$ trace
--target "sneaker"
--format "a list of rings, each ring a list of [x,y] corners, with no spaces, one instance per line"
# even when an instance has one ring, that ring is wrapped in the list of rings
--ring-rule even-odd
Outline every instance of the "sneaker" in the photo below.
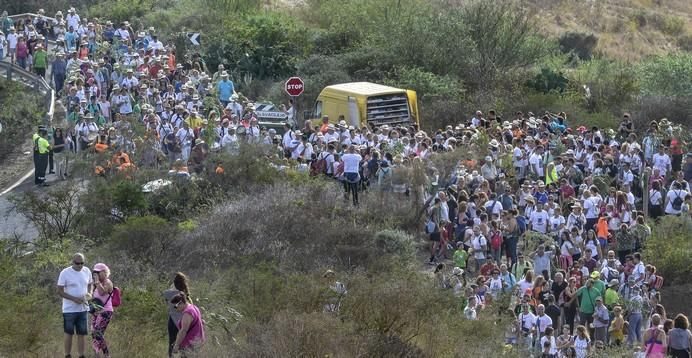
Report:
[[[49,171],[48,175],[49,174],[55,174],[55,171]]]

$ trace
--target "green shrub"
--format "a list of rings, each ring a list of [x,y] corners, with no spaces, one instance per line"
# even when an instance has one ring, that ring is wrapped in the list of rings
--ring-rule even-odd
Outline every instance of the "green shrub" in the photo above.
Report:
[[[442,76],[417,68],[402,67],[396,69],[384,83],[397,87],[416,90],[419,95],[419,99],[423,102],[437,100],[462,101],[464,92],[463,84],[457,79],[447,75]]]
[[[639,64],[636,71],[641,83],[641,94],[644,96],[652,96],[675,97],[687,98],[692,97],[692,53],[686,52],[678,52],[660,56],[653,57]]]
[[[672,216],[665,216],[661,218],[659,223],[652,227],[652,236],[646,241],[643,253],[644,256],[643,261],[654,265],[659,273],[666,279],[666,283],[684,283],[688,277],[692,274],[692,241],[689,240],[689,234],[692,230],[692,220],[687,216],[680,217]]]
[[[141,217],[130,217],[124,223],[116,225],[110,239],[107,244],[111,250],[125,252],[133,259],[154,265],[155,264],[165,261],[166,255],[172,255],[170,251],[176,238],[175,227],[168,223],[165,219],[155,216],[145,216]]]
[[[112,188],[112,197],[114,208],[125,217],[143,214],[147,207],[147,203],[141,186],[130,180],[123,180],[116,184]]]
[[[678,37],[677,42],[678,47],[683,51],[692,52],[692,34],[685,34]]]
[[[374,236],[375,245],[382,254],[389,256],[389,255],[398,257],[405,262],[414,258],[415,256],[415,242],[412,236],[405,232],[397,230],[384,230],[376,233]]]
[[[80,201],[79,187],[66,185],[50,191],[44,192],[28,191],[22,194],[10,198],[10,200],[15,206],[15,210],[23,215],[35,226],[39,233],[39,238],[46,241],[61,240],[79,226],[84,218],[83,211]]]
[[[560,36],[559,41],[560,50],[565,54],[574,53],[580,60],[589,60],[593,57],[593,52],[598,43],[598,38],[593,34],[588,34],[576,32],[567,32]]]
[[[669,16],[665,17],[659,29],[666,34],[670,35],[675,36],[679,35],[683,33],[685,29],[686,22],[685,18],[680,17],[676,16]]]
[[[301,25],[287,15],[277,12],[265,12],[256,14],[240,15],[224,21],[222,26],[209,29],[204,53],[204,57],[209,68],[216,68],[219,63],[224,62],[231,68],[233,79],[239,79],[244,75],[248,74],[257,79],[282,79],[294,74],[298,58],[302,57],[307,53],[309,44],[308,31]]]
[[[535,77],[529,80],[527,84],[530,88],[543,93],[547,93],[551,91],[556,91],[560,93],[564,92],[567,87],[568,81],[563,72],[544,67],[540,71]]]
[[[635,96],[639,91],[637,74],[632,70],[631,65],[621,62],[599,59],[585,62],[574,70],[567,73],[571,95],[575,98],[581,98],[585,107],[589,110],[594,112],[613,109],[619,111],[625,106],[631,104]]]
[[[12,153],[23,147],[25,143],[30,143],[32,134],[35,132],[37,124],[43,124],[43,120],[46,106],[42,97],[37,96],[20,84],[0,78],[0,99],[3,109],[0,113],[0,123],[2,126],[2,132],[0,132],[0,161],[4,160]]]

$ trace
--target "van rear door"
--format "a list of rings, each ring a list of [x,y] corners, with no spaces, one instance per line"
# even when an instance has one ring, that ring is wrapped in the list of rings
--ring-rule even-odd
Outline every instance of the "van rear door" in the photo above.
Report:
[[[407,93],[403,91],[399,93],[375,96],[368,97],[366,107],[367,122],[370,125],[380,126],[385,124],[389,125],[404,124],[411,122],[411,115],[409,109],[409,103]]]

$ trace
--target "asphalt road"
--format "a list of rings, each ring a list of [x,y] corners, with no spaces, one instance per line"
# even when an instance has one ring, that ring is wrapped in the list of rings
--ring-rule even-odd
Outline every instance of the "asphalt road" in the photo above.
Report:
[[[0,194],[0,239],[5,238],[9,238],[17,236],[26,241],[30,241],[38,237],[38,231],[30,221],[24,216],[14,210],[14,206],[8,199],[13,195],[21,195],[21,193],[31,190],[45,190],[51,188],[37,188],[33,183],[33,176],[30,176],[19,185],[7,193]],[[48,175],[46,181],[50,183],[58,179],[55,175]],[[50,65],[46,75],[46,79],[50,84]],[[6,57],[0,60],[8,62],[9,58]],[[4,76],[7,75],[3,71],[0,75]],[[8,188],[0,188],[1,192]],[[49,48],[52,46],[49,43]]]
[[[14,210],[14,205],[8,199],[12,196],[18,196],[27,191],[36,190],[49,190],[51,187],[36,187],[33,183],[34,178],[32,175],[11,191],[0,196],[0,239],[5,238],[11,238],[17,236],[25,241],[31,241],[38,236],[38,231],[30,221],[26,217]],[[54,182],[58,179],[56,175],[48,175],[47,180],[48,184]]]

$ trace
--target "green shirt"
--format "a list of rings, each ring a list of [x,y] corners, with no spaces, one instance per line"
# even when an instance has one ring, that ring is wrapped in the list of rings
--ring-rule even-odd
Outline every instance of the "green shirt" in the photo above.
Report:
[[[578,290],[576,294],[579,299],[580,307],[580,312],[587,314],[593,314],[594,312],[595,301],[597,297],[601,296],[601,292],[595,286],[590,289],[585,285]]]
[[[453,260],[455,264],[455,266],[462,268],[466,268],[467,263],[468,253],[462,249],[457,249],[459,250],[456,250],[453,256]]]
[[[620,298],[618,293],[616,289],[607,288],[605,292],[604,303],[608,308],[612,310],[613,306],[618,302]]]
[[[40,155],[41,154],[48,154],[50,149],[50,145],[48,141],[44,138],[39,136],[38,134],[33,134],[32,139]]]
[[[34,68],[37,68],[42,69],[47,67],[47,55],[46,51],[42,50],[38,50],[33,53]]]
[[[594,279],[594,282],[593,287],[597,289],[602,293],[605,292],[606,288],[605,282],[599,279],[598,280]]]

